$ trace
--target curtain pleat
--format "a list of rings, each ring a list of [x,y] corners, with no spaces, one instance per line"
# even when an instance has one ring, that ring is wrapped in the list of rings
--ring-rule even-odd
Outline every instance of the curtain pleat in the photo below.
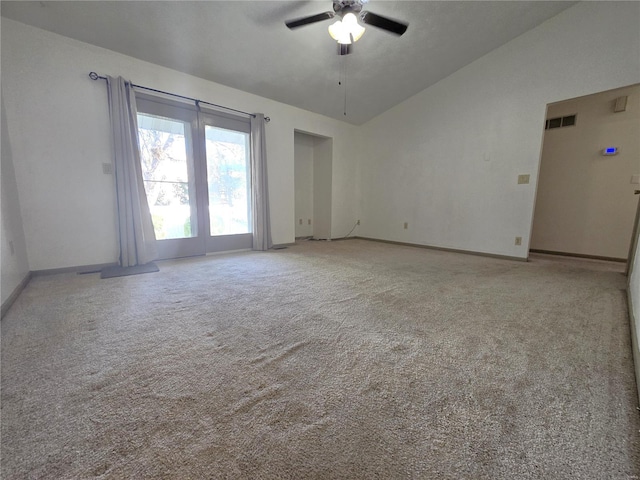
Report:
[[[130,84],[121,77],[114,78],[107,75],[107,84],[114,156],[114,171],[116,187],[118,230],[120,253],[120,266],[127,267],[149,263],[157,258],[156,238],[144,186],[138,140],[137,116],[135,94]]]
[[[252,216],[253,250],[265,251],[272,247],[268,192],[267,162],[266,151],[265,128],[265,119],[263,114],[255,114],[251,119],[251,177],[252,199]]]

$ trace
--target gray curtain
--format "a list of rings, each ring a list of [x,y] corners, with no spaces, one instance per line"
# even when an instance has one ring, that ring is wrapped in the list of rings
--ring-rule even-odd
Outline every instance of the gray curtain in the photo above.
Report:
[[[107,76],[108,97],[114,156],[114,170],[116,187],[118,222],[118,231],[120,251],[120,266],[127,267],[146,264],[157,258],[156,240],[143,182],[138,140],[137,116],[135,94],[130,84],[121,77],[115,78]]]
[[[255,114],[251,119],[251,173],[253,250],[265,251],[272,247],[268,193],[267,165],[265,133],[265,119],[263,114]]]

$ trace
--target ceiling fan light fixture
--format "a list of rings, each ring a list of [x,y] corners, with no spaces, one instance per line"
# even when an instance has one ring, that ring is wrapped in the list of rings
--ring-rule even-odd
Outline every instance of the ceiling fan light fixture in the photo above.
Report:
[[[349,36],[349,32],[345,29],[343,24],[341,20],[337,20],[337,21],[329,26],[328,29],[330,36],[339,43],[344,44],[350,44],[351,40]]]
[[[345,25],[349,31],[350,34],[353,38],[354,42],[359,40],[365,32],[365,28],[360,25],[356,16],[354,13],[348,12],[350,13],[345,14],[343,18],[343,25]]]
[[[350,11],[343,16],[342,20],[339,20],[329,26],[328,30],[331,37],[339,43],[342,44],[352,44],[352,38],[354,43],[361,38],[365,31],[365,28],[358,24],[357,18],[355,14]]]

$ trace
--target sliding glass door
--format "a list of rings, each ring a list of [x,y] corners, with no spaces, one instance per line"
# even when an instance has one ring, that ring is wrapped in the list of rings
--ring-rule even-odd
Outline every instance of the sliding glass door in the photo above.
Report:
[[[250,123],[240,122],[228,117],[200,114],[201,127],[205,141],[205,150],[208,200],[207,221],[209,228],[207,242],[207,251],[220,251],[251,248],[252,244],[251,223],[250,146]]]
[[[249,133],[250,127],[248,119],[236,118],[209,112],[198,112],[195,107],[140,95],[137,99],[139,141],[144,182],[161,259],[200,255],[210,252],[252,248],[251,224],[251,206]]]

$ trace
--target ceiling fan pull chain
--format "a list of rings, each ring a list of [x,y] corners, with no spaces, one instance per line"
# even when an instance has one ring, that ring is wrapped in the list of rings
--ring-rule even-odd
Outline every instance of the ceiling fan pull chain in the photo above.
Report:
[[[347,75],[346,58],[343,59],[344,71],[344,106],[343,113],[345,117],[347,114]]]

